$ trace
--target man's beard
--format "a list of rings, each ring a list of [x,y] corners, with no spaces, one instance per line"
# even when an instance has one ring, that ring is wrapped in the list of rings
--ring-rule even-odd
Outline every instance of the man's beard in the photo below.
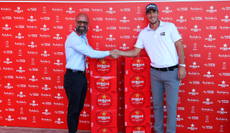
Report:
[[[88,27],[83,26],[79,26],[77,27],[76,28],[76,32],[80,35],[85,35],[87,33],[88,29]],[[78,28],[83,27],[85,28],[85,30],[81,30]]]
[[[149,22],[152,24],[156,24],[158,22],[158,18],[156,21],[152,23],[153,22]]]

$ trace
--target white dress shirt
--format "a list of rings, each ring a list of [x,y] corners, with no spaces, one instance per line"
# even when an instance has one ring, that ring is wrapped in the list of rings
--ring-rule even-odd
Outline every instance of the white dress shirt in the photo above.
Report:
[[[85,70],[85,66],[86,56],[88,56],[92,58],[102,58],[110,55],[110,52],[108,51],[101,51],[93,50],[93,49],[88,43],[88,39],[87,41],[86,35],[80,36],[74,31],[67,37],[65,44],[65,48],[66,64],[66,68],[69,69],[83,71]]]

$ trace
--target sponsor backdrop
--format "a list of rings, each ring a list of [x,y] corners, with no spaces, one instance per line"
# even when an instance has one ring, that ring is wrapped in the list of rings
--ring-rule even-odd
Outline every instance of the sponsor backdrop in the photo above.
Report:
[[[64,46],[65,40],[68,35],[74,29],[74,22],[76,14],[83,12],[89,15],[89,31],[87,35],[90,45],[97,50],[109,50],[113,49],[126,50],[132,49],[140,31],[147,26],[148,22],[145,16],[145,6],[150,2],[118,1],[64,2],[53,1],[47,2],[25,2],[2,2],[0,6],[0,29],[1,33],[0,46],[1,51],[0,62],[0,125],[5,126],[21,126],[51,128],[67,128],[66,123],[67,100],[63,86],[63,76],[65,72],[65,65]],[[157,1],[160,12],[159,18],[163,21],[173,22],[177,27],[182,37],[185,50],[185,56],[187,73],[187,77],[181,82],[178,101],[177,128],[177,133],[188,132],[201,132],[208,131],[209,133],[230,132],[229,124],[230,114],[229,97],[230,57],[230,1],[178,1],[161,2]],[[85,107],[80,116],[80,124],[79,129],[90,130],[90,92],[88,92]],[[125,99],[118,92],[124,90],[121,80],[124,75],[117,74],[118,83],[120,83],[117,88],[118,94],[118,99]],[[116,73],[120,73],[121,67],[121,60],[117,59],[117,64],[118,68]],[[140,56],[147,56],[143,50]],[[166,115],[167,108],[165,105],[165,121],[167,116]],[[90,66],[89,61],[87,61],[87,70]],[[123,113],[120,111],[119,116],[124,117]],[[151,117],[153,125],[154,113]],[[122,123],[122,119],[118,119],[118,123]],[[119,109],[124,109],[121,103]],[[119,100],[120,103],[125,101]],[[118,124],[118,128],[122,126]],[[118,130],[122,131],[122,127]],[[89,73],[87,73],[89,79]]]

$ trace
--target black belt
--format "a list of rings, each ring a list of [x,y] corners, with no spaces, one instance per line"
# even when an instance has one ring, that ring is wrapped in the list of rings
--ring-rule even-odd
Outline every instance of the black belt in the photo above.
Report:
[[[178,68],[179,65],[177,63],[177,65],[169,67],[162,68],[158,68],[150,66],[152,67],[150,68],[160,71],[173,71],[175,69],[173,68]]]
[[[80,73],[84,74],[85,72],[86,71],[81,71],[77,70],[67,69],[67,71],[70,71],[76,73]]]

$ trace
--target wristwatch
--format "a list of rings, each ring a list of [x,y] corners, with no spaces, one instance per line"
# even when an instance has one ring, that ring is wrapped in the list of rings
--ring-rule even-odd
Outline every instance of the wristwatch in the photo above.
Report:
[[[179,66],[186,67],[186,65],[184,64],[179,64]]]

